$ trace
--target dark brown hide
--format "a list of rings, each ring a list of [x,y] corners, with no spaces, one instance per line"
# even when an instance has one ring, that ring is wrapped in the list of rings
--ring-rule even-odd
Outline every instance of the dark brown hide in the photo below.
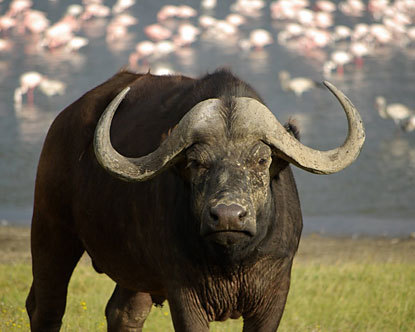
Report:
[[[60,113],[49,130],[41,155],[37,174],[32,228],[33,284],[27,300],[27,307],[33,331],[58,331],[65,308],[67,283],[77,262],[85,249],[91,257],[97,270],[106,274],[118,284],[106,310],[109,331],[140,331],[153,301],[159,304],[166,298],[169,302],[176,331],[208,331],[209,322],[244,316],[244,331],[275,331],[279,324],[288,292],[293,257],[297,249],[302,227],[300,205],[293,175],[287,163],[274,156],[270,170],[272,181],[268,185],[269,196],[258,218],[259,236],[252,239],[252,244],[243,250],[233,249],[231,255],[225,247],[217,251],[200,235],[200,225],[192,210],[193,200],[185,156],[174,166],[151,180],[140,183],[128,183],[112,177],[98,164],[93,151],[93,135],[98,119],[109,102],[126,86],[131,86],[131,90],[120,106],[114,118],[111,131],[113,146],[124,155],[134,157],[147,154],[157,148],[163,138],[195,104],[209,98],[221,98],[225,105],[234,96],[251,97],[263,102],[252,88],[224,69],[198,79],[178,76],[139,75],[121,71],[106,82],[87,93]]]

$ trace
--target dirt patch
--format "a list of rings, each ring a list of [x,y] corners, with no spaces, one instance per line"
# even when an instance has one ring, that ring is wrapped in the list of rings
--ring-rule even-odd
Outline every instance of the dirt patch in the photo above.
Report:
[[[26,262],[30,262],[31,258],[30,251],[30,227],[20,227],[0,226],[0,263]]]
[[[361,238],[339,237],[332,237],[317,235],[308,235],[302,237],[300,244],[299,250],[295,259],[295,263],[306,264],[335,264],[345,262],[354,262],[358,263],[362,262],[407,263],[415,263],[415,239],[410,237],[406,238],[387,238],[369,237]],[[9,263],[30,262],[31,258],[30,251],[30,227],[22,227],[0,226],[0,263]],[[88,257],[84,257],[82,262],[89,262]]]
[[[374,237],[362,237],[358,238],[348,237],[329,237],[318,235],[308,235],[302,237],[297,255],[295,261],[299,263],[326,264],[335,264],[344,262],[385,263],[415,263],[415,241],[414,237],[402,238]]]

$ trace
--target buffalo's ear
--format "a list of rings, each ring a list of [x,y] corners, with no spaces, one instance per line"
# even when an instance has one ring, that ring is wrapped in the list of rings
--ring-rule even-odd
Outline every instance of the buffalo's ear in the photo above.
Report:
[[[299,129],[298,122],[297,120],[291,117],[290,117],[287,123],[284,124],[284,128],[293,136],[299,141],[300,141],[300,133]]]
[[[276,156],[273,156],[273,160],[270,168],[270,172],[271,178],[274,178],[278,176],[281,171],[287,167],[288,167],[289,163],[289,162],[283,159]],[[297,120],[291,117],[290,117],[288,121],[284,124],[284,128],[294,137],[298,140],[300,140],[300,134]]]
[[[190,173],[187,166],[187,163],[184,152],[183,154],[182,152],[177,160],[177,162],[173,164],[171,168],[174,173],[178,176],[182,178],[186,183],[190,182]]]
[[[279,173],[287,167],[289,166],[289,162],[283,159],[276,156],[273,156],[272,158],[272,162],[270,168],[270,178],[273,179],[277,177],[278,177]]]

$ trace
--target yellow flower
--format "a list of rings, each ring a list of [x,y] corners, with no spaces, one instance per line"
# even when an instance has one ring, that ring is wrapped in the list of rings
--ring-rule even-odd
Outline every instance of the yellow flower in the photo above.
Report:
[[[80,304],[83,310],[87,310],[87,306],[85,301],[81,301]]]

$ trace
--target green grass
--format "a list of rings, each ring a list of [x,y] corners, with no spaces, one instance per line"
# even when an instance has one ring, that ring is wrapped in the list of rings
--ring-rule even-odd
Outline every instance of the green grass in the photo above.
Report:
[[[363,263],[348,262],[341,264],[316,264],[296,263],[293,269],[291,288],[286,308],[279,331],[400,331],[415,331],[415,265],[408,263]],[[104,312],[105,305],[114,287],[114,283],[105,276],[96,274],[91,267],[82,264],[76,269],[70,284],[67,306],[62,331],[106,331]],[[29,324],[24,304],[31,280],[31,271],[30,264],[23,263],[19,264],[0,264],[0,332],[19,331],[29,331]],[[162,308],[153,308],[145,326],[145,331],[173,331],[170,315],[167,304]],[[211,324],[211,331],[242,331],[242,320]]]

